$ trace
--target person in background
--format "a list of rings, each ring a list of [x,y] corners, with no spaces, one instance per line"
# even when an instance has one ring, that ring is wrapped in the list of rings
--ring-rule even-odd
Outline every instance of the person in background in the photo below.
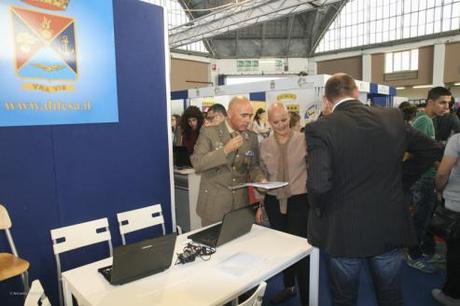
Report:
[[[226,118],[227,117],[227,113],[225,108],[222,104],[216,103],[209,107],[206,118],[208,122],[208,126],[216,126],[223,122]]]
[[[403,101],[398,107],[401,111],[403,113],[404,121],[409,124],[411,124],[416,115],[417,111],[417,107],[413,104],[407,101]]]
[[[420,103],[416,105],[417,107],[417,112],[425,112],[425,110],[427,103],[425,102],[421,103]]]
[[[457,101],[454,105],[453,110],[453,111],[457,116],[460,120],[460,102]]]
[[[232,190],[228,187],[246,183],[249,179],[253,182],[267,182],[259,164],[259,146],[256,134],[248,129],[250,125],[253,110],[250,102],[246,97],[236,96],[230,101],[226,119],[218,125],[203,128],[198,138],[193,155],[191,157],[191,162],[197,174],[201,175],[200,187],[197,204],[196,212],[200,216],[202,225],[204,226],[221,221],[224,215],[230,211],[248,205],[248,195],[247,188]]]
[[[296,112],[291,112],[289,113],[290,117],[290,128],[295,131],[300,132],[302,128],[301,124],[300,115]]]
[[[460,133],[460,121],[457,115],[453,111],[453,107],[455,103],[454,97],[451,97],[451,101],[449,103],[449,111],[442,116],[433,118],[433,123],[435,130],[435,138],[436,140],[445,144],[450,136],[456,133]]]
[[[404,120],[405,121],[407,125],[411,125],[414,118],[415,118],[417,111],[417,106],[407,101],[403,101],[398,107],[401,112],[402,112]],[[412,192],[410,190],[406,192],[405,193],[405,200],[410,210],[413,210]],[[411,156],[409,152],[405,152],[403,158],[403,163],[411,158]]]
[[[460,213],[460,165],[459,161],[460,153],[460,134],[455,134],[450,137],[446,145],[443,158],[438,168],[435,180],[437,190],[442,193],[445,200],[445,208],[456,212]],[[446,280],[442,289],[432,289],[432,295],[437,301],[444,305],[460,305],[460,237],[451,238],[446,241],[447,249],[446,276]]]
[[[352,77],[341,72],[329,78],[325,85],[325,97],[332,106],[332,113],[305,126],[308,154],[308,172],[307,185],[310,209],[308,223],[308,240],[310,244],[319,248],[326,256],[326,262],[333,305],[356,305],[361,271],[364,265],[368,267],[374,285],[378,306],[394,306],[403,305],[402,288],[402,248],[413,243],[415,239],[408,209],[404,194],[426,169],[442,156],[442,149],[435,141],[425,136],[404,122],[401,112],[397,109],[368,107],[358,100],[359,91]],[[414,157],[402,164],[403,153],[407,151]]]
[[[266,211],[270,224],[273,229],[285,232],[302,237],[307,238],[308,203],[306,183],[307,179],[306,150],[306,144],[305,137],[300,132],[290,128],[290,116],[284,104],[278,102],[271,105],[268,110],[268,120],[273,130],[272,134],[263,140],[260,146],[260,162],[268,181],[282,181],[289,182],[288,186],[273,190],[267,191],[264,201]],[[283,271],[284,289],[271,298],[272,304],[278,304],[295,295],[296,278],[300,291],[300,299],[301,305],[307,305],[308,301],[309,276],[309,256]],[[257,223],[263,223],[263,210],[260,205],[256,214]]]
[[[259,143],[265,138],[268,137],[268,136],[270,132],[270,128],[265,121],[265,110],[261,108],[258,108],[254,117],[252,125],[252,129],[257,135],[257,136]]]
[[[190,155],[194,153],[194,147],[200,132],[201,127],[204,122],[204,117],[202,113],[197,106],[189,106],[183,114],[181,118],[182,140],[181,145],[186,146],[187,150]]]
[[[323,118],[326,116],[331,114],[332,112],[332,108],[334,106],[325,99],[323,101],[323,108],[321,112],[318,117],[318,119]]]
[[[411,267],[426,273],[435,273],[437,270],[433,263],[443,261],[443,256],[435,253],[435,242],[432,234],[427,229],[437,202],[435,188],[435,182],[434,180],[436,171],[433,164],[414,185],[412,189],[412,200],[415,210],[412,217],[415,228],[417,240],[416,244],[408,249],[407,264]],[[427,101],[424,112],[418,112],[412,124],[413,127],[430,138],[435,139],[435,130],[433,122],[434,118],[443,116],[448,110],[448,106],[451,99],[451,94],[449,90],[443,87],[434,87],[428,92]]]
[[[182,131],[181,133],[180,125],[180,121],[181,117],[179,115],[175,114],[174,113],[171,117],[171,124],[173,139],[173,145],[180,145],[182,140],[181,139]]]

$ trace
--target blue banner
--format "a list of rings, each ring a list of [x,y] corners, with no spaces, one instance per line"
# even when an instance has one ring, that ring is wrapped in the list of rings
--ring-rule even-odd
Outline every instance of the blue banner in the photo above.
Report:
[[[112,0],[99,0],[90,2],[79,0],[2,0],[0,6],[0,126],[18,126],[118,122],[115,50]]]

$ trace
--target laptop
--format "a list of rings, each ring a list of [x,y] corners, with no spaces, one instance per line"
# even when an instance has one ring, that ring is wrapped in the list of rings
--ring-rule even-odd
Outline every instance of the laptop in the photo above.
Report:
[[[97,269],[112,285],[120,285],[154,274],[161,272],[167,269],[171,266],[175,248],[176,234],[174,233],[168,235],[142,241],[127,245],[116,247],[113,254],[113,265]]]
[[[190,168],[192,167],[189,154],[186,147],[184,146],[174,146],[173,149],[173,158],[174,166],[179,169]]]
[[[194,234],[188,236],[188,238],[195,242],[215,248],[250,232],[251,228],[255,221],[255,215],[251,207],[247,206],[242,208],[231,211],[224,215],[222,223],[212,226]]]

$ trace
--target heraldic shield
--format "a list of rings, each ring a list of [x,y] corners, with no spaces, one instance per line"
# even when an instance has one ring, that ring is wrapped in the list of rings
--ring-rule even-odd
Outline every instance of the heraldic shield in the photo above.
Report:
[[[18,76],[25,78],[33,78],[53,80],[76,80],[78,76],[76,47],[75,26],[75,22],[73,18],[45,13],[37,11],[16,7],[10,7],[11,15],[16,59],[15,66]]]

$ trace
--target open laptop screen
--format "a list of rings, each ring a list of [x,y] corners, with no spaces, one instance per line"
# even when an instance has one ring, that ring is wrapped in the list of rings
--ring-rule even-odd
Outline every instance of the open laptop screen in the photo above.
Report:
[[[186,147],[184,146],[174,146],[173,149],[173,155],[174,165],[178,168],[191,168],[192,166],[190,161],[190,157]]]
[[[250,231],[255,221],[255,216],[251,206],[247,206],[229,212],[225,215],[221,224],[217,224],[189,236],[187,237],[195,242],[207,245],[211,247],[217,247],[246,234]]]
[[[145,240],[131,244],[117,247],[114,249],[112,269],[109,276],[103,275],[109,278],[110,283],[115,285],[122,284],[164,271],[171,266],[175,248],[176,234],[173,233],[168,235]]]

